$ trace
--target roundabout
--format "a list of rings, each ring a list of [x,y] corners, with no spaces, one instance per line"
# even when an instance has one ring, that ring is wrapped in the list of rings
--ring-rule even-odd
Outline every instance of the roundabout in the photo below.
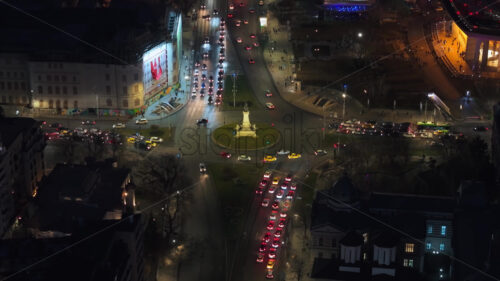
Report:
[[[276,129],[265,123],[257,123],[255,132],[257,137],[236,137],[237,132],[236,128],[238,124],[236,122],[231,124],[227,124],[216,129],[212,132],[211,137],[212,141],[219,146],[225,148],[238,151],[255,150],[263,149],[272,147],[280,141],[280,132]]]

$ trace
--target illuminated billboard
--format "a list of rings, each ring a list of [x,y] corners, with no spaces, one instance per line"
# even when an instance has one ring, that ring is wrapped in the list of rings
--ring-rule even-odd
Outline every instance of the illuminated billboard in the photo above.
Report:
[[[168,80],[167,75],[168,71],[167,62],[167,43],[163,43],[156,46],[144,53],[142,58],[143,64],[143,82],[145,97],[144,95],[144,100],[147,100],[160,91],[160,90],[167,85]]]

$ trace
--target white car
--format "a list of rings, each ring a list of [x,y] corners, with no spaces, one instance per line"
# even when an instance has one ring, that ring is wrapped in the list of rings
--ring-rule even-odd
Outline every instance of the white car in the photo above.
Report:
[[[264,174],[264,176],[262,177],[269,179],[271,177],[272,173],[272,171],[271,170],[267,170]]]
[[[239,155],[237,159],[239,160],[237,161],[251,161],[251,157],[247,155]]]
[[[113,128],[115,129],[124,128],[126,127],[126,125],[122,123],[115,123],[117,124],[113,124],[112,127]]]
[[[265,198],[265,200],[264,198],[261,204],[262,207],[268,207],[270,202],[270,199],[269,198]]]
[[[276,197],[276,198],[280,199],[283,198],[284,194],[284,190],[281,189],[277,192]]]
[[[296,190],[297,186],[296,182],[292,182],[290,186],[290,190]]]
[[[163,139],[159,137],[151,137],[150,140],[151,142],[156,143],[162,143],[163,141]]]
[[[147,122],[149,121],[145,118],[143,118],[136,120],[136,121],[135,123],[140,125],[145,124],[149,123]]]
[[[291,152],[288,150],[286,150],[286,151],[282,149],[276,153],[279,155],[287,155]]]

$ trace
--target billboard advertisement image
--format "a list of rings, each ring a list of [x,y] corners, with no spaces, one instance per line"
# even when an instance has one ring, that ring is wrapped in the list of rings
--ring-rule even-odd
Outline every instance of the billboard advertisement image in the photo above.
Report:
[[[144,91],[145,95],[144,100],[150,99],[153,95],[157,93],[162,89],[167,86],[168,79],[167,76],[168,69],[167,66],[167,45],[165,42],[154,47],[147,51],[143,55],[143,81]]]

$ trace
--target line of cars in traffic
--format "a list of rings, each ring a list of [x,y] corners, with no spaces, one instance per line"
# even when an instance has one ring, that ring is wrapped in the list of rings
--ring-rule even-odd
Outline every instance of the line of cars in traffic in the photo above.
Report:
[[[196,98],[199,92],[200,97],[204,98],[205,94],[208,94],[208,104],[220,105],[222,102],[224,87],[224,63],[226,58],[225,55],[225,19],[221,17],[220,21],[218,41],[217,43],[220,47],[218,54],[217,74],[218,72],[217,82],[215,82],[213,75],[208,75],[208,68],[207,61],[209,58],[208,50],[202,53],[203,62],[201,64],[199,61],[195,62],[193,73],[193,77],[192,90],[191,94],[192,98]],[[206,37],[203,42],[203,45],[211,45],[210,38]],[[215,87],[215,83],[218,83],[216,89]],[[215,99],[214,96],[214,91],[215,93]]]
[[[297,185],[293,180],[293,175],[288,175],[282,179],[276,175],[273,178],[273,171],[267,170],[264,174],[256,190],[256,194],[263,197],[259,197],[261,207],[266,208],[270,207],[270,211],[266,213],[266,221],[264,233],[261,240],[258,248],[256,262],[266,264],[266,278],[273,279],[279,250],[284,244],[284,234],[288,220],[288,212],[295,195]]]
[[[236,18],[237,11],[246,5],[242,2],[237,4],[233,3],[229,3],[229,11],[227,15],[228,19],[232,19],[236,27],[240,27],[242,22],[245,24],[249,24],[249,20],[243,17],[240,19]],[[248,63],[251,64],[255,64],[255,60],[252,57],[250,52],[252,48],[256,48],[260,46],[258,41],[252,41],[242,47],[249,52]],[[253,14],[257,11],[252,7],[248,9],[248,14]],[[239,44],[243,44],[243,40],[241,37],[237,37],[235,41]],[[249,36],[250,39],[256,39],[257,35],[254,33],[250,33]],[[258,2],[260,7],[264,5],[264,2],[262,0]]]

